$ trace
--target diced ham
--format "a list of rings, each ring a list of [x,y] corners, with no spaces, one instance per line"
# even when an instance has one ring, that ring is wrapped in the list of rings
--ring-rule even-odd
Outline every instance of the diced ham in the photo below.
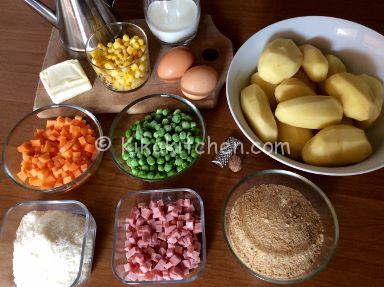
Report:
[[[182,227],[183,229],[184,224],[185,223],[181,220],[178,220],[176,224],[177,228],[181,229]]]
[[[146,221],[143,217],[139,216],[141,217],[137,218],[136,222],[136,226],[140,226],[144,224]]]
[[[161,255],[156,253],[152,253],[151,256],[151,260],[155,262],[157,262],[163,257]]]
[[[174,254],[169,260],[170,264],[171,262],[173,266],[177,266],[181,261],[181,259],[178,255]]]
[[[158,234],[158,238],[164,241],[168,240],[167,239],[167,237],[165,233],[161,232]]]
[[[127,262],[129,263],[124,264],[123,268],[124,266],[124,271],[127,272],[129,272],[131,269],[132,268],[131,263]]]
[[[150,261],[146,261],[146,262],[142,264],[139,268],[143,273],[146,273],[151,270],[152,266],[152,263]]]
[[[163,200],[158,200],[157,202],[157,206],[161,207],[165,205],[164,204]]]
[[[159,249],[159,253],[163,256],[165,256],[166,252],[166,249],[162,247]]]
[[[174,265],[170,262],[169,262],[165,265],[165,269],[167,270],[173,267]]]
[[[190,268],[191,267],[191,263],[190,260],[186,259],[185,258],[182,262],[183,264],[186,268]]]
[[[163,259],[160,259],[154,268],[155,269],[159,270],[161,271],[165,269],[165,266],[167,262]]]
[[[131,271],[127,274],[126,278],[130,281],[137,281],[138,277],[139,276],[135,273]]]
[[[195,229],[194,228],[194,221],[192,220],[186,220],[186,226],[185,224],[186,229],[191,230]]]
[[[134,247],[130,249],[126,254],[127,259],[128,259],[137,253],[139,253],[141,251],[138,247]]]
[[[196,234],[201,233],[202,231],[202,227],[200,222],[196,222],[193,229],[193,233]]]
[[[138,204],[138,208],[142,209],[147,207],[147,205],[143,202],[139,203]]]
[[[174,255],[175,249],[173,248],[168,248],[166,251],[166,257],[170,258],[171,257]]]
[[[175,253],[177,253],[181,255],[182,255],[183,251],[183,248],[180,246],[175,246],[175,251],[174,249]]]
[[[152,214],[152,211],[149,209],[145,207],[146,208],[142,208],[141,211],[141,215],[144,219],[149,220]]]

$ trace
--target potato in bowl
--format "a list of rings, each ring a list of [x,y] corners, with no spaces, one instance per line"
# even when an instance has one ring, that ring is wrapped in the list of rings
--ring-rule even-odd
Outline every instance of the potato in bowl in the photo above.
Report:
[[[360,77],[361,73],[373,76],[377,79],[384,79],[384,69],[380,64],[384,59],[384,54],[380,51],[384,50],[384,37],[376,32],[359,24],[336,18],[311,16],[290,19],[279,22],[265,28],[254,35],[239,49],[231,64],[227,78],[227,99],[232,114],[237,124],[248,139],[271,157],[294,168],[313,173],[329,175],[350,175],[364,173],[381,168],[384,164],[384,142],[381,136],[381,132],[384,128],[384,119],[382,113],[378,114],[376,109],[368,110],[357,118],[355,114],[351,113],[352,109],[345,108],[350,102],[338,96],[335,92],[325,95],[326,79],[333,75],[347,72]],[[363,161],[357,163],[341,162],[341,166],[320,163],[314,166],[313,161],[306,163],[296,157],[293,159],[263,147],[264,142],[257,134],[247,118],[243,113],[241,106],[241,91],[252,83],[260,86],[261,80],[269,83],[266,97],[270,98],[272,88],[286,80],[296,78],[305,83],[313,90],[315,95],[320,96],[332,97],[339,101],[343,108],[342,116],[334,114],[339,111],[337,104],[323,103],[318,105],[323,108],[332,105],[334,119],[320,123],[318,128],[313,130],[316,136],[319,130],[331,125],[351,123],[351,119],[343,118],[346,112],[350,116],[355,117],[357,122],[364,122],[370,127],[364,131],[373,153],[365,157]],[[303,56],[301,64],[297,64],[300,60],[296,50],[294,58],[287,59],[290,64],[288,71],[280,72],[270,83],[271,69],[261,68],[268,73],[261,73],[257,66],[264,50],[267,45],[277,39],[291,39],[296,44]],[[336,83],[330,84],[329,90],[339,90],[339,86],[346,86],[336,79]],[[285,90],[292,89],[289,82],[280,94],[284,95]],[[274,108],[276,103],[272,103],[270,108],[272,113],[276,116]],[[368,103],[363,98],[356,101],[360,103]],[[364,128],[364,124],[355,125],[357,129]],[[301,93],[307,93],[313,97],[312,93],[301,89]],[[311,63],[316,63],[316,68],[311,70]],[[251,76],[258,71],[257,76],[250,80]],[[284,117],[276,121],[279,128],[279,120],[286,121]],[[264,62],[271,62],[271,56],[265,57],[269,60]],[[296,100],[302,106],[309,106],[299,102],[303,100]],[[376,99],[375,107],[381,103]],[[284,103],[277,100],[277,106]],[[359,160],[363,157],[355,157]],[[373,116],[377,119],[372,121]],[[366,117],[368,112],[370,118]],[[348,128],[347,132],[352,134]],[[292,106],[297,107],[297,103]],[[322,119],[321,115],[317,118]],[[299,128],[308,128],[304,126]]]

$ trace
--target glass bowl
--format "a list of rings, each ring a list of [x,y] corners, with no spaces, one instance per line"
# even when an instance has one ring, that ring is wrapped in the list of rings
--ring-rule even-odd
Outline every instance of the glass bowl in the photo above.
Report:
[[[204,207],[202,199],[196,192],[190,189],[182,188],[178,189],[146,190],[128,192],[119,202],[116,208],[115,214],[114,237],[113,241],[112,268],[114,275],[123,283],[127,285],[147,285],[160,284],[183,283],[188,283],[193,281],[200,277],[205,270],[206,258],[206,241],[205,226]],[[199,267],[195,269],[183,279],[179,280],[144,281],[132,281],[126,280],[126,273],[123,266],[126,262],[125,252],[124,250],[126,238],[125,233],[125,219],[129,214],[133,207],[137,207],[138,203],[149,203],[152,199],[153,201],[162,200],[166,204],[177,200],[180,199],[190,199],[194,206],[196,214],[200,217],[202,232],[199,236],[201,247]]]
[[[69,287],[75,287],[84,286],[91,273],[94,249],[96,234],[96,224],[94,219],[86,207],[81,203],[77,201],[67,200],[59,200],[57,201],[35,201],[19,203],[9,209],[3,219],[3,223],[0,229],[0,271],[0,281],[2,286],[15,287],[13,272],[13,256],[14,242],[19,224],[24,215],[31,211],[37,211],[60,210],[70,212],[81,215],[85,217],[85,223],[81,257],[79,264],[79,270],[76,279]]]
[[[87,58],[93,68],[100,79],[107,88],[113,91],[120,92],[126,92],[135,90],[139,88],[148,80],[150,73],[150,63],[147,37],[143,29],[133,23],[123,22],[116,22],[105,25],[93,34],[88,40],[86,44],[86,52]],[[100,62],[96,61],[103,54],[103,49],[106,51],[112,49],[106,45],[113,42],[118,38],[123,39],[124,34],[128,36],[129,40],[125,42],[121,42],[121,44],[115,51],[120,51],[120,54],[115,54],[111,57],[122,59],[117,56],[122,55],[124,49],[124,55],[127,64],[117,68],[110,66],[111,60]],[[135,36],[137,36],[144,40],[145,50],[140,52],[143,54],[139,57],[134,56],[130,45],[128,48],[128,43],[135,40],[131,39]],[[137,42],[131,45],[137,45]],[[100,44],[104,45],[101,48]]]
[[[28,190],[46,193],[54,193],[70,191],[86,181],[89,177],[95,173],[101,161],[103,153],[101,149],[97,149],[96,154],[87,169],[71,181],[58,187],[46,189],[41,189],[20,180],[17,175],[20,170],[20,164],[22,160],[22,155],[17,151],[17,147],[23,143],[32,139],[34,135],[34,131],[38,128],[42,129],[46,127],[47,120],[61,116],[67,116],[69,117],[80,116],[94,129],[96,139],[103,137],[102,129],[96,117],[89,111],[77,106],[64,104],[57,104],[43,107],[32,112],[21,119],[12,129],[5,140],[3,147],[3,167],[8,177],[19,186]]]
[[[165,94],[153,94],[151,95],[147,95],[132,102],[123,109],[115,118],[111,126],[109,137],[111,141],[111,147],[110,151],[114,161],[121,171],[135,178],[151,182],[167,180],[176,177],[187,170],[196,163],[200,156],[205,142],[206,134],[206,130],[204,120],[197,107],[187,100],[177,95]],[[184,112],[189,113],[192,117],[200,131],[199,136],[202,140],[197,155],[189,165],[188,167],[165,178],[151,179],[146,178],[133,174],[131,169],[123,159],[122,154],[124,151],[124,146],[125,132],[137,121],[142,119],[147,115],[159,108],[163,109],[166,108],[170,110],[180,109]]]
[[[226,200],[223,214],[222,225],[224,236],[229,247],[234,256],[238,259],[242,266],[250,272],[254,276],[262,280],[275,284],[295,284],[307,280],[311,278],[323,270],[331,260],[335,252],[338,243],[339,235],[339,227],[337,217],[334,209],[330,201],[321,189],[307,179],[295,173],[283,170],[263,170],[249,175],[240,181],[230,192]],[[297,277],[291,278],[272,278],[256,272],[250,269],[236,253],[232,245],[228,230],[230,214],[234,202],[242,195],[251,188],[263,184],[274,184],[283,185],[297,190],[310,202],[319,215],[324,229],[324,241],[319,255],[313,264],[311,269]]]

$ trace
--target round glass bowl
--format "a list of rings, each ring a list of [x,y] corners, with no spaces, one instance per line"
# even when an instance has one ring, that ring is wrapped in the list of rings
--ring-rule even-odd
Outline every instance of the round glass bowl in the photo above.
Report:
[[[17,230],[22,219],[27,213],[34,211],[63,211],[79,215],[84,217],[85,221],[83,238],[82,239],[82,247],[80,260],[78,263],[78,271],[75,281],[68,287],[77,287],[84,286],[91,274],[96,236],[96,223],[92,215],[88,210],[81,202],[70,200],[58,200],[56,201],[34,201],[18,203],[9,209],[4,216],[0,230],[0,254],[1,258],[0,263],[0,278],[1,286],[15,287],[13,269],[13,261],[14,243],[16,236]]]
[[[246,177],[237,184],[231,191],[226,199],[223,216],[223,227],[224,236],[229,247],[232,252],[244,268],[248,270],[251,274],[260,279],[275,284],[295,284],[307,280],[311,278],[323,270],[331,260],[335,252],[338,243],[339,235],[339,227],[337,217],[334,209],[330,201],[321,189],[307,179],[297,174],[283,170],[264,170],[252,174]],[[313,262],[312,267],[304,273],[295,278],[272,278],[256,272],[246,265],[241,258],[235,251],[233,244],[229,235],[229,225],[230,213],[236,200],[250,189],[261,184],[270,184],[283,185],[289,187],[298,191],[308,200],[319,215],[324,229],[324,241],[319,254],[315,262]]]
[[[189,101],[177,95],[163,94],[153,94],[151,95],[147,95],[132,102],[123,109],[115,118],[112,123],[109,136],[111,141],[111,146],[110,151],[114,161],[121,171],[135,178],[151,182],[167,180],[176,177],[190,168],[197,161],[200,156],[204,146],[206,135],[206,130],[204,120],[198,109]],[[200,138],[201,142],[198,146],[197,155],[184,169],[177,172],[171,172],[166,177],[158,178],[150,178],[142,176],[131,169],[123,158],[123,153],[127,151],[126,145],[128,142],[126,139],[126,131],[130,129],[135,123],[156,111],[158,109],[167,109],[171,112],[179,108],[184,113],[189,114],[199,130],[199,134],[195,136]],[[138,156],[142,153],[136,150],[140,148],[144,149],[145,145],[138,144],[140,145],[134,146],[133,150],[129,150],[129,153],[139,160]],[[177,157],[173,157],[167,161],[171,163]],[[151,155],[157,160],[150,147],[149,147]],[[138,165],[137,169],[141,170],[142,166]]]
[[[34,137],[34,131],[37,129],[45,129],[47,124],[47,120],[56,119],[58,116],[74,118],[76,116],[80,116],[91,126],[95,133],[94,137],[97,139],[103,136],[103,133],[100,125],[96,117],[90,112],[80,107],[66,104],[60,104],[43,107],[32,112],[20,120],[12,129],[5,140],[3,148],[3,167],[8,177],[19,186],[28,190],[46,193],[54,193],[70,191],[86,181],[89,177],[95,173],[101,161],[103,152],[98,149],[87,169],[69,182],[58,187],[46,189],[41,189],[21,180],[17,175],[20,171],[22,159],[22,154],[17,149],[18,146],[33,139]]]
[[[118,92],[126,92],[135,90],[142,86],[148,80],[150,73],[150,65],[147,36],[143,30],[138,26],[134,24],[126,22],[116,22],[104,26],[93,34],[88,40],[86,44],[86,54],[88,60],[98,76],[108,89]]]

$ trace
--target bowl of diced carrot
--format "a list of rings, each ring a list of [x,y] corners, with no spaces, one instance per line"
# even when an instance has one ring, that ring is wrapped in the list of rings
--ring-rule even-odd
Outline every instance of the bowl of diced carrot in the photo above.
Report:
[[[65,192],[75,188],[84,182],[96,171],[101,160],[103,152],[97,148],[97,139],[103,136],[101,127],[96,117],[90,112],[78,106],[62,104],[47,106],[36,110],[22,118],[12,129],[4,142],[3,151],[3,166],[9,178],[21,187],[29,190],[50,193]]]

